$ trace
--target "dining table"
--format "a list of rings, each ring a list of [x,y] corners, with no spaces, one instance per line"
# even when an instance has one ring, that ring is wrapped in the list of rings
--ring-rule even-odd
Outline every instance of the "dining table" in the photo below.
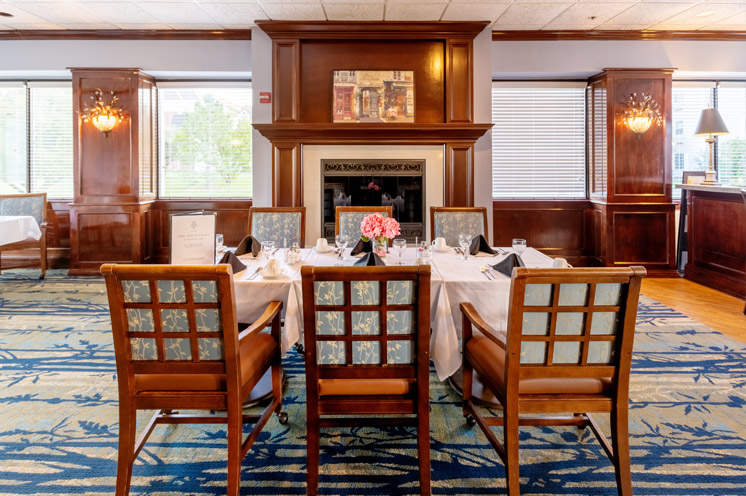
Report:
[[[497,272],[492,267],[512,253],[512,249],[499,247],[496,255],[484,253],[468,256],[466,260],[451,247],[438,252],[433,251],[430,263],[431,267],[430,315],[432,331],[430,345],[431,356],[438,378],[444,381],[458,371],[461,365],[460,337],[461,333],[461,315],[459,304],[465,301],[471,302],[486,321],[497,328],[506,328],[511,280],[510,276]],[[342,258],[333,250],[322,252],[313,248],[301,250],[300,262],[292,264],[285,263],[286,249],[279,249],[271,256],[279,261],[280,272],[271,274],[265,270],[269,259],[263,252],[256,257],[250,254],[238,256],[247,268],[234,274],[234,284],[238,322],[252,322],[260,316],[270,301],[282,301],[284,324],[281,347],[283,354],[296,343],[301,342],[303,327],[302,288],[300,270],[303,265],[325,266],[352,265],[358,259],[350,255],[350,248],[346,249]],[[527,248],[521,257],[527,267],[552,267],[553,259],[532,248]],[[407,247],[401,257],[402,264],[412,265],[419,262],[415,248]],[[393,250],[382,260],[388,265],[399,264],[400,258]]]
[[[11,216],[0,216],[0,246],[2,246],[29,240],[39,240],[42,234],[38,223],[33,216],[19,215]]]

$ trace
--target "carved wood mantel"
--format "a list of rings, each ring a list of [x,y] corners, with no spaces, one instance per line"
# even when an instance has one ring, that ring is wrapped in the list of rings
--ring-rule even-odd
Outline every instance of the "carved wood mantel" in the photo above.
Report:
[[[444,204],[448,206],[472,206],[474,202],[474,143],[493,126],[473,123],[473,38],[487,26],[487,22],[316,22],[260,21],[256,24],[273,39],[273,95],[272,123],[253,125],[259,132],[271,141],[273,148],[272,179],[272,201],[275,206],[303,206],[301,152],[302,144],[381,145],[443,145],[445,149],[445,187]],[[332,75],[334,70],[413,70],[415,86],[415,124],[394,123],[332,123]]]

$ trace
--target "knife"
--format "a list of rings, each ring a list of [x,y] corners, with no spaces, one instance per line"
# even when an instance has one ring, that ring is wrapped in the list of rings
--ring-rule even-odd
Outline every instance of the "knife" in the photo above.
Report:
[[[256,269],[248,278],[248,280],[253,280],[258,274],[261,271],[262,267],[260,266],[256,268]]]

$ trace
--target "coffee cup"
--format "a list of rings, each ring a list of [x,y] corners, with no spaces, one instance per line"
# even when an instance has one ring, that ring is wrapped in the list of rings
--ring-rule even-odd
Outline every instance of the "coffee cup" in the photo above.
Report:
[[[556,268],[569,268],[570,266],[565,258],[555,258],[553,261],[553,267]]]
[[[271,259],[267,264],[267,265],[266,269],[269,274],[278,274],[280,271],[280,267],[277,261],[278,260]]]
[[[434,241],[433,242],[433,247],[437,250],[443,250],[447,248],[447,246],[446,241],[444,237],[436,237]]]
[[[328,242],[326,238],[318,238],[316,243],[315,248],[318,251],[327,251],[328,249]]]

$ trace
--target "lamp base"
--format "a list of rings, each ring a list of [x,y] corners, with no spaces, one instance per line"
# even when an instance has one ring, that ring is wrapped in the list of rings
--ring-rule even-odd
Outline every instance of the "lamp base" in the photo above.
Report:
[[[717,185],[721,184],[716,180],[716,172],[713,170],[708,170],[705,174],[705,179],[702,183],[702,184],[707,185]]]

